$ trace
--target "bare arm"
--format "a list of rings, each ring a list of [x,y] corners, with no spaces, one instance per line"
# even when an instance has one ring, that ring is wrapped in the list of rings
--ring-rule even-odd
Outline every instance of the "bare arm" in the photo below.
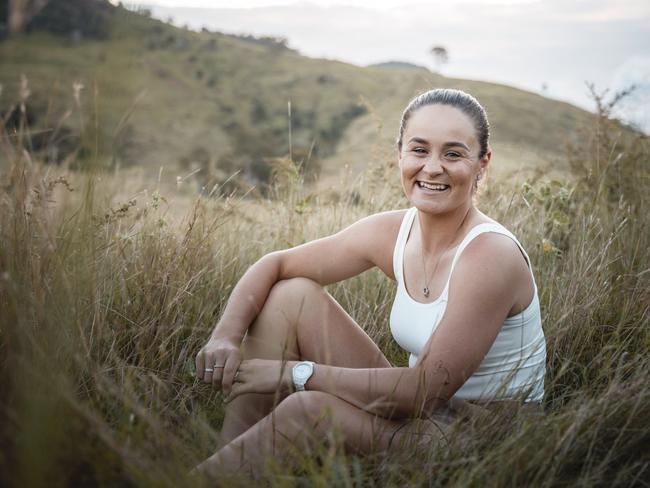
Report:
[[[241,342],[249,326],[258,314],[265,302],[271,288],[280,278],[281,266],[276,254],[270,253],[260,259],[249,268],[238,282],[231,293],[221,317],[211,334],[211,338],[229,338]]]
[[[388,241],[377,237],[386,235],[387,221],[385,217],[390,211],[363,218],[333,235],[308,242],[292,248],[267,254],[250,267],[233,289],[222,316],[212,333],[212,337],[230,337],[241,340],[249,326],[261,310],[272,287],[279,280],[297,277],[307,277],[325,286],[357,275],[376,265],[386,251]]]
[[[308,382],[306,388],[331,393],[366,411],[388,418],[400,418],[427,415],[430,410],[445,403],[447,399],[445,388],[446,375],[444,371],[437,372],[438,378],[427,378],[428,371],[423,368],[366,368],[362,369],[344,368],[319,364],[315,366],[314,373]],[[297,361],[289,361],[287,367],[292,367]]]
[[[385,417],[399,417],[427,415],[450,399],[479,365],[491,346],[515,300],[514,286],[528,270],[523,268],[520,254],[516,244],[507,237],[494,234],[486,234],[478,237],[467,246],[455,269],[450,283],[449,302],[440,324],[421,352],[414,368],[386,368],[364,369],[343,368],[319,364],[315,365],[314,373],[306,385],[307,389],[327,392],[337,396],[360,408]],[[297,362],[289,361],[282,377],[286,388],[292,384],[290,369]],[[261,374],[265,366],[263,360],[251,360],[251,365],[258,368],[255,374],[246,374],[247,378]],[[245,384],[235,394],[240,394],[255,386]],[[249,365],[242,365],[242,371],[250,371]]]
[[[385,255],[393,250],[386,244],[391,241],[387,231],[393,221],[388,214],[396,212],[385,212],[364,218],[333,235],[305,243],[290,249],[273,252],[264,256],[248,269],[232,291],[222,316],[215,327],[208,342],[196,356],[197,376],[223,389],[227,393],[241,360],[239,345],[248,328],[262,308],[273,285],[278,281],[299,276],[309,278],[323,285],[340,281],[356,275],[386,260]],[[204,374],[205,368],[223,364],[223,369],[217,367],[212,375]]]

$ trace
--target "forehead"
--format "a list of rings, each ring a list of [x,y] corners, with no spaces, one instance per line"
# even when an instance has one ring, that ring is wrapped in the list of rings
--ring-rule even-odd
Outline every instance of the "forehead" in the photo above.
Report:
[[[452,106],[439,105],[428,105],[420,108],[412,113],[404,132],[404,143],[407,144],[411,137],[417,137],[425,139],[433,144],[442,143],[449,141],[458,141],[465,142],[470,148],[478,146],[475,129],[471,120],[468,116],[459,109]]]

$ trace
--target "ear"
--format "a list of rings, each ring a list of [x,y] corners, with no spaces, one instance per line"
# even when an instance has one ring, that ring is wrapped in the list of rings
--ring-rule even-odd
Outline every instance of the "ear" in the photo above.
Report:
[[[479,162],[479,174],[483,175],[487,172],[492,155],[491,147],[489,146],[488,145],[488,150],[486,154]]]

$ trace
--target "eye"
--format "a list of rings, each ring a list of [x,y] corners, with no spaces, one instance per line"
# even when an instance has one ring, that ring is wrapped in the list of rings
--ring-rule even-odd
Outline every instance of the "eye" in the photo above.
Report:
[[[451,152],[446,153],[446,157],[447,156],[451,158],[458,158],[462,156],[459,153],[451,151]]]
[[[421,147],[416,147],[412,149],[412,151],[418,154],[426,154],[426,149]]]

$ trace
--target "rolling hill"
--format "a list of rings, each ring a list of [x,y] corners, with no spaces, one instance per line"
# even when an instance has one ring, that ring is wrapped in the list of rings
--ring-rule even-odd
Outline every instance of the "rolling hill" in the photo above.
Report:
[[[50,5],[36,16],[26,32],[0,40],[0,109],[9,122],[16,120],[16,105],[29,90],[26,106],[32,132],[30,147],[52,163],[67,162],[79,166],[95,163],[105,167],[144,167],[156,175],[161,167],[169,168],[168,174],[195,172],[200,185],[224,180],[238,169],[249,183],[267,180],[274,160],[290,153],[294,160],[303,161],[308,175],[320,174],[323,184],[333,184],[344,167],[355,176],[373,161],[391,161],[394,157],[393,145],[401,112],[410,98],[431,87],[453,87],[469,91],[485,105],[492,126],[493,173],[501,177],[516,174],[564,174],[562,159],[566,142],[578,136],[579,128],[590,121],[590,114],[571,105],[504,85],[449,78],[397,62],[365,67],[329,60],[308,58],[287,47],[285,38],[235,36],[206,31],[194,32],[150,18],[147,11],[135,12],[97,0],[90,3],[103,8],[98,28],[102,35],[94,36],[73,23],[65,30],[49,28],[60,13],[61,0],[51,0]]]

